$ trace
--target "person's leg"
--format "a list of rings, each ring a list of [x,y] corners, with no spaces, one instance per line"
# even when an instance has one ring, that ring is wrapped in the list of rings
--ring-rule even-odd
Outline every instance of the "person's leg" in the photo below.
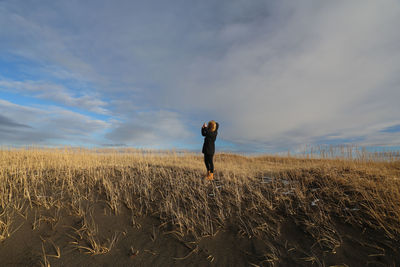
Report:
[[[207,154],[204,154],[204,160],[206,167],[207,171],[210,171],[210,168],[208,156]]]
[[[209,169],[211,173],[214,173],[214,169],[213,158],[214,154],[210,154],[209,157],[209,163],[210,169]]]
[[[213,154],[207,154],[207,157],[206,155],[205,159],[208,165],[208,169],[209,171],[207,176],[207,180],[213,180],[214,165],[213,164]]]

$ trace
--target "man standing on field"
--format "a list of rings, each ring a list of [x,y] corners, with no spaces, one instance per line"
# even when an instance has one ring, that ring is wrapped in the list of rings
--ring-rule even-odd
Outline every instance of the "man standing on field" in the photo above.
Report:
[[[207,170],[207,172],[206,179],[210,181],[213,180],[214,166],[213,162],[213,158],[215,151],[215,142],[218,132],[219,124],[217,123],[213,120],[211,120],[208,124],[208,126],[205,122],[201,130],[202,136],[205,136],[203,145],[202,152],[204,155],[204,160]]]

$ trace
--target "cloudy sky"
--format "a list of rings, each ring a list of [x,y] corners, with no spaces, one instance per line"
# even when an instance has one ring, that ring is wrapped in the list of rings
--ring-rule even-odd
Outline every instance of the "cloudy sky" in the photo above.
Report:
[[[200,126],[212,118],[221,124],[216,148],[223,150],[253,152],[274,152],[300,148],[305,145],[350,143],[365,146],[400,147],[400,3],[396,0],[278,1],[254,0],[144,1],[120,0],[66,1],[0,0],[0,145],[22,145],[125,146],[168,149],[201,149]]]

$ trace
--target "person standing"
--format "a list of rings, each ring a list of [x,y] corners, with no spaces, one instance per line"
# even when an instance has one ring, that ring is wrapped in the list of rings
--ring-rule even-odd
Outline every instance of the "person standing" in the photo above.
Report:
[[[218,132],[219,124],[217,123],[213,120],[211,120],[208,124],[208,126],[205,122],[201,129],[202,136],[204,136],[204,142],[202,150],[202,152],[204,155],[204,160],[207,170],[207,174],[206,179],[211,181],[212,179],[213,181],[214,166],[213,161],[213,157],[215,153],[215,142]]]

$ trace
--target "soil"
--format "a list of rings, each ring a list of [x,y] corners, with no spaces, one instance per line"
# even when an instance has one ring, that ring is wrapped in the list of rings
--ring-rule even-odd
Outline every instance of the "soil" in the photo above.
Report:
[[[317,244],[296,222],[296,218],[286,218],[281,221],[278,235],[270,240],[262,240],[254,237],[250,238],[240,234],[234,224],[227,225],[224,229],[220,229],[215,236],[206,236],[196,240],[181,236],[163,226],[157,217],[147,216],[132,219],[132,215],[128,209],[122,209],[119,215],[112,214],[105,204],[100,202],[92,208],[92,215],[97,225],[99,243],[106,243],[116,236],[116,242],[110,251],[102,255],[90,255],[87,250],[76,246],[90,247],[86,240],[80,240],[75,231],[82,226],[82,220],[75,216],[66,213],[55,214],[55,210],[33,209],[28,212],[25,218],[21,215],[16,214],[13,219],[13,233],[0,244],[0,266],[44,266],[44,252],[50,266],[400,266],[400,243],[388,238],[380,231],[369,229],[361,229],[336,219],[334,223],[341,239],[341,244],[333,251],[327,250]],[[35,219],[40,216],[47,219],[35,224]],[[56,247],[60,249],[60,258],[52,256],[57,254]],[[233,217],[230,221],[235,222]]]

